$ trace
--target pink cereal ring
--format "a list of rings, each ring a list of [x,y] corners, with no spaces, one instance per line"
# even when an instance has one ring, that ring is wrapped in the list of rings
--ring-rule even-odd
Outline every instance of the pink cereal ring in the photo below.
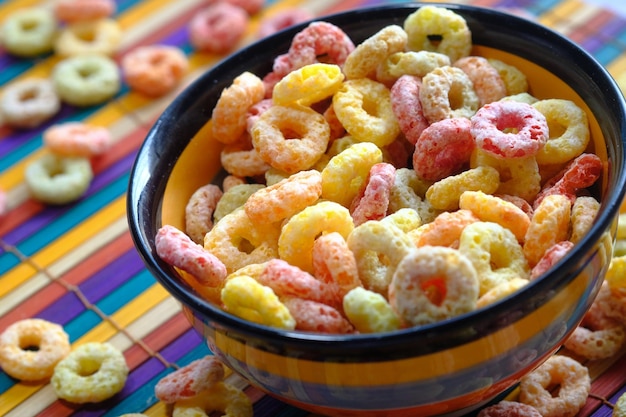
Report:
[[[155,396],[160,400],[168,404],[172,404],[180,400],[194,397],[201,392],[211,387],[224,379],[225,372],[223,364],[215,356],[206,356],[190,363],[161,378],[155,386]]]
[[[58,0],[54,3],[53,10],[55,15],[58,20],[63,22],[70,23],[81,21],[91,21],[112,16],[116,10],[116,4],[114,0]]]
[[[135,48],[129,52],[122,58],[121,65],[124,78],[129,87],[134,90],[151,97],[159,97],[167,93],[176,87],[180,83],[188,68],[188,60],[185,54],[177,47],[166,45],[147,45]]]
[[[108,129],[104,127],[90,125],[80,122],[65,122],[67,123],[53,125],[45,130],[42,135],[44,144],[47,147],[54,153],[64,156],[90,157],[102,154],[110,147],[112,139],[111,135]]]
[[[250,133],[254,125],[261,115],[273,105],[273,102],[271,98],[267,98],[259,101],[249,107],[246,116],[246,132]]]
[[[380,220],[386,216],[389,204],[389,200],[391,189],[394,185],[396,168],[391,164],[383,162],[373,165],[370,170],[368,176],[365,186],[361,190],[360,194],[353,200],[350,209],[355,226],[357,226],[369,220]]]
[[[468,118],[450,118],[436,122],[424,129],[415,144],[415,149],[413,155],[413,166],[417,174],[422,178],[429,181],[436,181],[455,174],[468,162],[475,147],[475,142],[470,130],[471,124]]]
[[[171,265],[191,274],[200,283],[209,287],[219,287],[225,279],[227,275],[227,271],[225,265],[216,257],[191,240],[187,235],[173,226],[169,225],[164,225],[159,229],[155,238],[155,245],[158,256],[164,261]]]
[[[240,7],[224,2],[217,2],[196,13],[189,24],[190,43],[197,49],[204,52],[220,53],[224,53],[233,49],[242,38],[249,23],[249,17],[246,11]]]
[[[501,401],[480,411],[477,417],[543,417],[536,408],[526,404],[514,401]]]
[[[547,141],[549,137],[547,121],[541,113],[529,104],[515,101],[498,101],[487,104],[478,110],[475,115],[471,117],[471,132],[475,139],[478,147],[491,155],[502,158],[520,158],[535,155]],[[507,133],[506,129],[512,129],[516,133]]]
[[[391,86],[391,102],[394,114],[396,115],[401,130],[407,139],[411,144],[415,144],[423,130],[427,128],[429,123],[424,115],[419,97],[419,91],[421,87],[421,78],[413,75],[403,75]]]
[[[321,236],[314,241],[312,256],[313,262],[313,275],[320,281],[329,284],[334,284],[338,286],[339,296],[342,297],[354,288],[362,285],[358,272],[357,262],[354,254],[350,249],[344,237],[339,232],[330,232]]]
[[[354,332],[354,328],[350,322],[335,308],[325,304],[315,301],[298,298],[288,298],[283,302],[296,322],[296,330],[336,334],[346,334]]]
[[[546,251],[537,264],[532,268],[531,272],[530,279],[534,280],[538,278],[548,271],[574,247],[574,243],[570,241],[562,241],[557,243],[556,243]]]
[[[507,95],[506,86],[497,69],[491,65],[489,61],[485,58],[480,56],[467,56],[459,59],[452,64],[464,71],[468,76],[472,82],[475,91],[480,101],[481,106],[501,99]]]
[[[257,38],[263,38],[279,31],[308,20],[312,19],[315,16],[306,10],[298,8],[291,8],[278,12],[272,16],[264,18],[261,22],[257,34]]]
[[[245,10],[249,15],[253,15],[257,13],[262,9],[265,0],[224,0],[228,3],[241,8]]]

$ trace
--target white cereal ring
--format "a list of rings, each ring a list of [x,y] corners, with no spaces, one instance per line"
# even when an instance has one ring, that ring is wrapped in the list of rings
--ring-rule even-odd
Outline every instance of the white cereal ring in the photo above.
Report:
[[[49,9],[38,7],[20,9],[8,15],[0,27],[0,42],[5,49],[10,53],[18,56],[29,57],[36,56],[53,50],[54,40],[57,30],[57,22],[53,13]]]
[[[480,102],[469,77],[459,68],[451,66],[443,66],[434,69],[422,78],[422,87],[419,92],[419,95],[424,115],[429,122],[432,123],[449,118],[463,117],[468,118],[473,116],[479,108]]]
[[[14,127],[31,128],[36,127],[53,116],[60,110],[61,102],[59,97],[55,90],[51,81],[44,78],[27,78],[7,85],[0,99],[0,111],[6,124]]]
[[[25,172],[25,180],[33,197],[41,202],[51,204],[66,204],[75,201],[85,193],[90,185],[93,177],[93,173],[90,161],[86,158],[80,157],[64,157],[49,153],[41,156],[27,165]]]

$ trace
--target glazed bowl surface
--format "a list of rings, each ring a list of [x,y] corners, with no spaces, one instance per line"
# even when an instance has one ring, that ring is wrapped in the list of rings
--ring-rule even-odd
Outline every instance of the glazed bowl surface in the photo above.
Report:
[[[604,161],[603,175],[593,190],[601,200],[601,209],[589,233],[554,269],[510,297],[482,309],[443,322],[381,334],[332,335],[280,330],[255,324],[229,314],[209,302],[181,279],[180,273],[156,256],[155,237],[159,228],[167,223],[183,229],[185,204],[195,189],[211,181],[218,185],[225,174],[220,165],[220,145],[209,133],[208,123],[221,91],[245,70],[261,77],[271,71],[273,58],[287,51],[294,35],[305,27],[306,23],[290,28],[242,49],[203,74],[171,103],[152,127],[138,153],[131,174],[127,199],[128,221],[135,245],[151,274],[180,302],[189,321],[206,339],[211,350],[228,366],[260,389],[288,403],[316,413],[334,416],[460,416],[477,409],[513,387],[519,380],[556,351],[581,320],[598,291],[610,261],[618,213],[625,187],[624,145],[626,105],[620,91],[606,70],[585,51],[560,35],[528,19],[480,7],[433,3],[451,9],[465,18],[472,33],[473,54],[500,59],[522,70],[529,80],[530,92],[538,98],[560,98],[572,100],[587,112],[592,139],[588,148]],[[343,29],[356,45],[389,24],[402,25],[405,18],[427,2],[368,7],[319,18]]]

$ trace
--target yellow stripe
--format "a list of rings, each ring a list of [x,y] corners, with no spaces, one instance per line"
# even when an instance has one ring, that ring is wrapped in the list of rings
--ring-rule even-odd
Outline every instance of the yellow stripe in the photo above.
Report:
[[[22,0],[18,1],[8,1],[0,3],[0,16],[3,16],[2,20],[6,17],[10,16],[13,13],[21,9],[32,7],[40,7],[41,1],[39,0]]]
[[[568,20],[568,16],[574,14],[579,7],[583,4],[578,0],[568,0],[562,2],[558,4],[549,12],[543,15],[538,18],[539,22],[547,26],[554,28],[561,25]]]

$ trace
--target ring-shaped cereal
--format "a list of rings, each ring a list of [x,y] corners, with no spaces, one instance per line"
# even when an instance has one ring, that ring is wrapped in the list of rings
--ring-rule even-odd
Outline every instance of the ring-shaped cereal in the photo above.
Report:
[[[228,144],[236,142],[246,130],[248,126],[248,113],[252,106],[260,102],[263,98],[265,94],[265,87],[261,79],[249,72],[244,72],[235,78],[230,86],[223,90],[212,112],[212,136],[222,143]]]
[[[451,65],[450,58],[446,55],[440,53],[427,51],[405,51],[392,54],[377,67],[375,80],[391,87],[398,79],[404,75],[415,76],[420,78],[436,68]]]
[[[56,0],[53,6],[53,10],[56,17],[59,21],[70,23],[81,21],[92,21],[104,18],[110,17],[116,12],[116,4],[114,0]]]
[[[486,58],[479,56],[467,56],[459,59],[452,65],[463,70],[468,76],[472,82],[474,89],[480,101],[480,106],[499,100],[506,96],[507,92],[505,84],[496,68],[492,66]]]
[[[274,104],[288,106],[295,103],[304,106],[309,106],[334,95],[340,88],[345,77],[339,65],[331,64],[316,63],[310,64],[295,70],[283,77],[273,88],[272,99]]]
[[[345,81],[342,87],[333,97],[333,107],[337,117],[350,135],[360,142],[371,142],[382,148],[393,142],[401,131],[391,103],[391,92],[384,84],[365,78]]]
[[[54,45],[54,52],[60,56],[67,57],[85,54],[104,55],[110,56],[114,54],[120,45],[122,38],[122,31],[120,26],[115,19],[102,18],[95,21],[81,21],[69,24],[62,29],[56,39]]]
[[[587,234],[591,228],[600,210],[600,202],[591,196],[581,196],[576,198],[572,206],[571,217],[571,229],[570,242],[577,243],[583,239]]]
[[[450,212],[446,211],[440,213],[430,222],[426,223],[420,227],[421,230],[415,244],[417,247],[428,246],[440,246],[458,248],[459,241],[461,234],[465,227],[480,220],[472,211],[465,209],[455,210]]]
[[[525,238],[523,249],[524,254],[528,261],[531,267],[535,266],[550,247],[559,242],[567,240],[569,232],[571,209],[571,202],[567,197],[560,194],[546,196],[534,210]]]
[[[242,178],[249,177],[254,177],[264,175],[270,167],[261,157],[253,145],[251,135],[246,132],[237,140],[233,143],[228,144],[223,147],[220,153],[220,162],[225,171],[232,175]]]
[[[311,168],[315,163],[325,152],[330,138],[330,129],[324,117],[311,108],[301,106],[295,107],[289,107],[274,105],[262,114],[252,128],[251,132],[253,145],[263,160],[271,166],[290,174]]]
[[[385,224],[389,224],[399,228],[404,232],[407,233],[419,227],[423,224],[417,209],[406,207],[407,208],[402,208],[389,214],[380,221]]]
[[[479,296],[483,295],[500,284],[516,278],[529,279],[530,268],[524,256],[522,248],[514,234],[508,229],[496,223],[481,221],[470,224],[464,228],[460,236],[458,250],[470,260],[478,274],[480,287]]]
[[[419,93],[422,83],[420,77],[409,75],[401,75],[393,84],[390,91],[392,108],[397,119],[402,132],[411,144],[415,145],[421,134],[430,124],[424,115],[419,97]]]
[[[204,241],[204,248],[223,262],[229,274],[230,273],[248,264],[259,263],[278,257],[278,240],[280,229],[274,224],[256,224],[249,219],[243,208],[239,208],[221,218],[205,236]]]
[[[408,36],[408,49],[416,51],[424,50],[442,53],[449,56],[452,63],[462,57],[469,55],[472,47],[471,33],[464,18],[451,10],[435,6],[423,6],[418,9],[407,17],[404,22],[404,28]]]
[[[53,373],[54,368],[70,351],[69,336],[60,325],[41,319],[33,318],[20,320],[8,326],[0,335],[0,366],[4,372],[14,378],[24,381],[39,381],[49,378]]]
[[[567,356],[558,354],[552,356],[545,362],[529,374],[521,378],[519,388],[519,401],[535,407],[543,417],[554,417],[566,415],[573,416],[583,407],[587,400],[591,386],[590,378],[588,369],[578,361]],[[556,395],[547,390],[556,384],[560,389]]]
[[[196,189],[187,202],[185,208],[185,232],[196,244],[203,245],[205,235],[213,226],[213,214],[219,201],[223,195],[222,190],[217,186],[213,184],[207,184]]]
[[[288,8],[277,12],[269,16],[262,18],[256,36],[258,38],[264,38],[279,31],[295,25],[299,23],[307,21],[313,18],[315,16],[310,12],[302,8],[297,8]]]
[[[556,164],[565,163],[575,158],[584,152],[590,140],[590,134],[587,117],[586,113],[572,101],[561,99],[545,99],[534,103],[533,107],[543,114],[546,118],[549,129],[549,137],[544,146],[540,149],[536,155],[538,164]]]
[[[199,395],[190,399],[181,400],[175,403],[173,408],[172,417],[208,417],[212,411],[220,411],[224,413],[222,417],[253,417],[253,406],[248,396],[241,390],[232,385],[223,382],[219,382],[209,389],[205,390]]]
[[[453,210],[458,208],[459,199],[463,192],[468,191],[481,191],[487,194],[493,194],[497,189],[500,183],[499,174],[496,169],[489,166],[480,166],[478,167],[469,169],[458,174],[446,177],[436,182],[429,187],[426,193],[426,198],[435,209],[442,210]]]
[[[93,172],[89,159],[80,157],[63,157],[51,153],[47,153],[28,164],[25,171],[25,181],[32,195],[35,199],[44,203],[60,205],[69,203],[78,199],[86,192],[90,185],[93,177]]]
[[[343,66],[343,70],[347,79],[370,78],[375,79],[377,67],[391,55],[405,50],[407,43],[407,35],[403,28],[397,25],[388,25],[383,28],[356,46],[354,50],[348,55]]]
[[[245,183],[243,184],[238,184],[227,190],[225,188],[223,194],[217,204],[213,214],[213,219],[216,224],[219,221],[228,214],[243,206],[250,195],[264,187],[264,184],[251,184]]]
[[[433,184],[418,177],[414,169],[405,167],[397,169],[393,186],[390,194],[389,211],[392,213],[404,208],[415,208],[419,214],[421,222],[425,224],[431,222],[440,212],[433,208],[424,197],[427,189]]]
[[[58,155],[65,156],[72,156],[89,158],[103,153],[111,146],[112,136],[110,132],[106,127],[100,126],[95,126],[80,122],[64,122],[66,123],[56,124],[44,130],[42,136],[44,145],[52,152]]]
[[[514,101],[498,101],[483,105],[471,119],[472,124],[471,131],[476,141],[477,147],[497,157],[504,158],[521,158],[536,155],[545,144],[549,136],[548,126],[545,116],[532,106],[525,103]]]
[[[505,297],[515,293],[525,286],[530,282],[528,279],[520,278],[513,278],[511,279],[500,283],[479,297],[476,307],[481,308],[496,302],[504,298]]]
[[[322,194],[322,177],[320,172],[313,170],[300,171],[277,183],[259,190],[250,196],[244,205],[245,212],[253,223],[261,223],[265,222],[272,223],[280,221],[293,215],[316,202]]]
[[[234,49],[244,35],[250,19],[248,13],[240,7],[224,1],[220,1],[209,5],[195,14],[189,24],[189,34],[190,42],[194,48],[200,51],[222,54]]]
[[[354,288],[362,285],[358,272],[355,255],[348,246],[345,238],[339,232],[331,232],[322,235],[315,240],[312,252],[313,270],[313,274],[316,279],[324,283],[336,285],[337,286],[340,298]]]
[[[33,7],[17,10],[6,17],[0,27],[0,43],[6,51],[14,55],[24,57],[33,57],[53,50],[55,36],[57,31],[57,22],[53,13],[48,9],[41,7]]]
[[[51,384],[57,396],[72,403],[81,404],[85,403],[100,402],[112,397],[124,387],[129,371],[124,355],[116,348],[108,343],[89,342],[78,346],[56,365],[51,380]]]
[[[354,328],[350,322],[345,318],[339,310],[331,306],[316,301],[294,297],[285,299],[284,303],[296,321],[296,330],[331,334],[347,334],[354,333]]]
[[[255,279],[246,275],[237,275],[227,280],[221,292],[221,299],[226,311],[243,319],[268,326],[273,327],[290,330],[295,329],[296,322],[287,308],[280,300],[271,288],[260,283]]]
[[[283,226],[278,242],[278,251],[280,258],[295,266],[309,273],[313,273],[313,263],[312,256],[315,239],[321,234],[336,232],[347,238],[354,228],[354,224],[348,209],[333,201],[321,201],[304,209],[290,218]]]
[[[433,69],[422,78],[422,86],[419,92],[419,96],[423,112],[430,124],[444,119],[461,117],[468,118],[472,117],[479,108],[479,99],[474,90],[472,82],[466,74],[461,69],[451,66],[444,66]]]
[[[377,221],[369,221],[354,228],[347,238],[348,247],[352,250],[356,259],[360,279],[366,289],[387,296],[387,290],[397,266],[404,257],[415,246],[407,234],[397,227]]]
[[[365,184],[360,193],[355,198],[351,204],[350,209],[354,222],[355,226],[362,224],[370,220],[382,220],[387,214],[389,203],[389,196],[395,180],[395,173],[396,169],[393,165],[384,162],[372,166]]]
[[[146,45],[135,48],[124,55],[121,61],[122,75],[126,83],[132,89],[150,97],[160,97],[174,89],[181,81],[189,67],[188,58],[180,48],[168,45]]]
[[[62,101],[75,106],[90,106],[100,104],[113,97],[121,88],[121,77],[116,63],[111,58],[101,55],[77,55],[63,60],[56,64],[53,70],[52,79],[56,90]]]
[[[389,286],[389,300],[390,304],[405,326],[416,326],[432,323],[467,313],[475,309],[479,291],[479,282],[477,273],[471,262],[460,252],[454,249],[443,247],[426,246],[412,250],[398,263]]]
[[[526,95],[528,91],[528,82],[524,73],[514,66],[494,58],[487,58],[488,62],[497,70],[506,87],[507,96]]]
[[[4,89],[0,102],[0,113],[2,114],[5,124],[15,127],[30,128],[36,127],[57,114],[61,106],[61,101],[51,81],[45,78],[27,78],[8,84]]]
[[[195,360],[160,379],[154,388],[155,396],[161,401],[170,404],[183,399],[191,398],[210,388],[217,383],[223,380],[225,375],[224,367],[221,361],[211,354],[196,360]]]
[[[359,333],[376,333],[396,330],[401,327],[399,318],[394,311],[385,297],[379,293],[367,290],[362,287],[355,287],[344,296],[343,301],[343,308],[344,312],[352,324]]]
[[[510,401],[504,400],[481,410],[476,417],[542,417],[541,413],[535,408],[529,405],[514,401]]]
[[[543,274],[547,272],[567,254],[574,247],[574,243],[568,240],[561,241],[554,244],[546,250],[542,256],[532,269],[530,276],[530,280],[534,280],[540,278]]]

